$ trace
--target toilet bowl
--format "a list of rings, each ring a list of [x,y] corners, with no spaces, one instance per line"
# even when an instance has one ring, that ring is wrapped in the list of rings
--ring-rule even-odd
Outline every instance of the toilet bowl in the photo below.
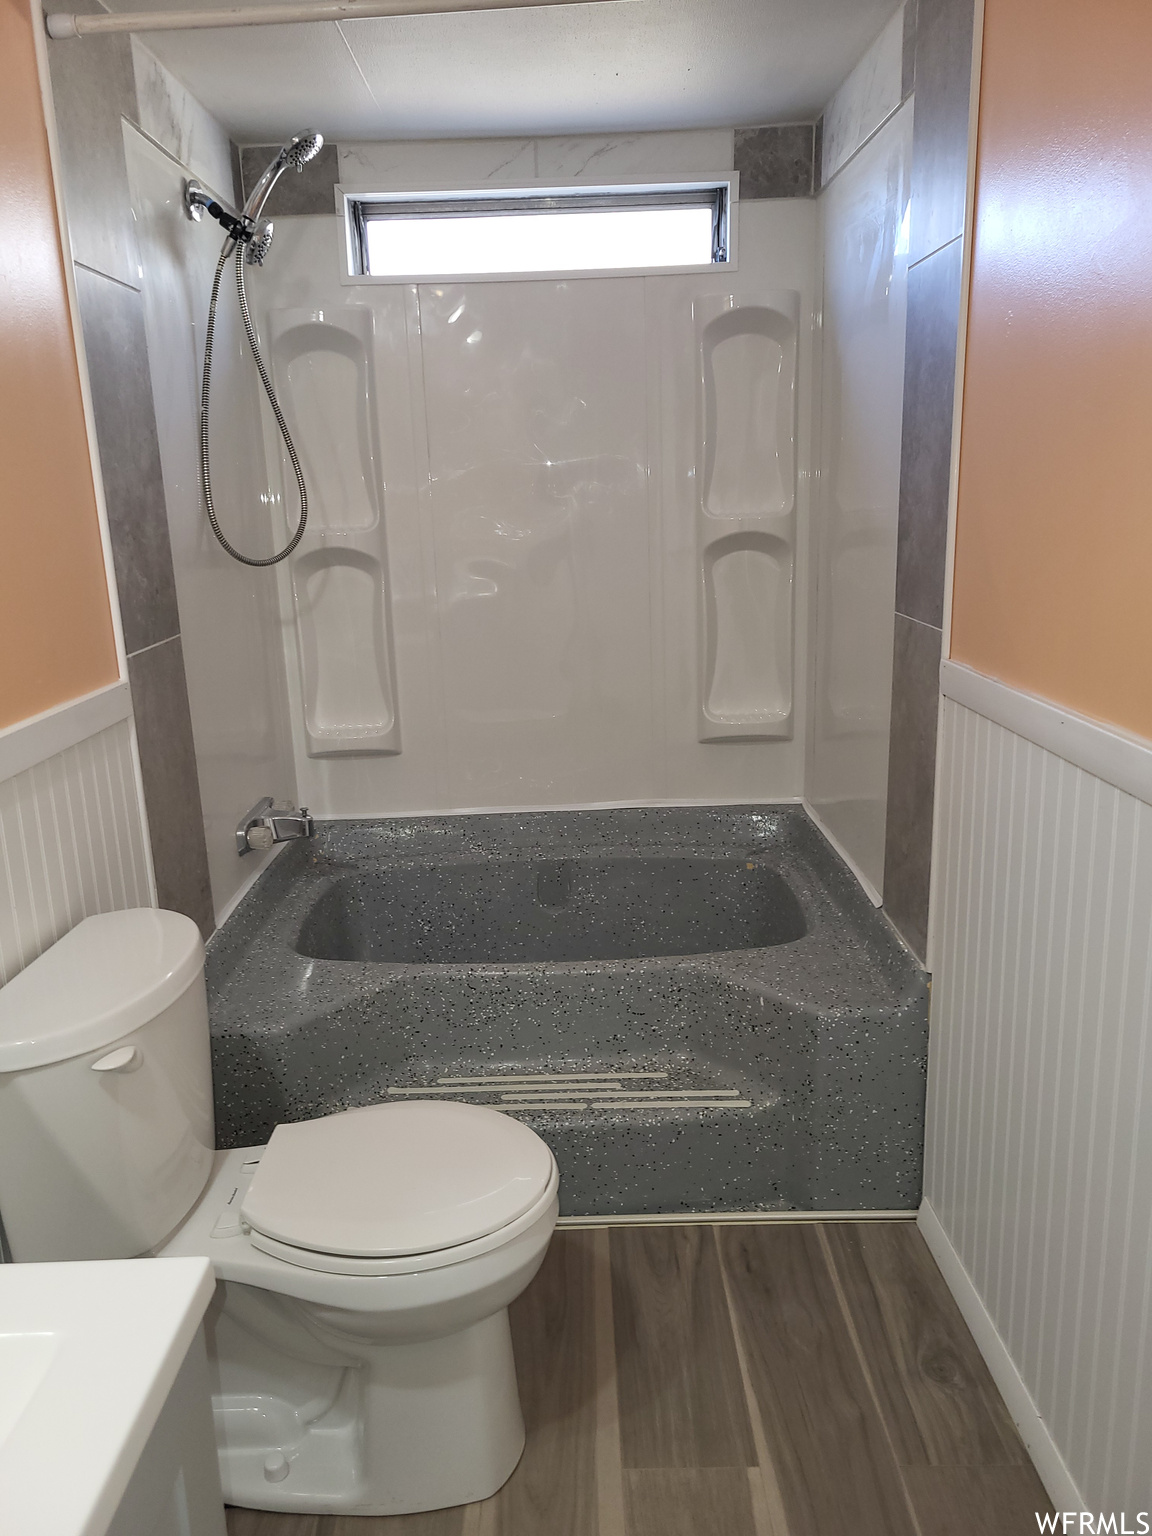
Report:
[[[375,1515],[410,1513],[486,1499],[511,1475],[525,1442],[506,1310],[540,1268],[557,1218],[558,1171],[549,1149],[526,1125],[487,1107],[408,1099],[277,1127],[266,1147],[214,1152],[202,942],[193,924],[176,914],[143,910],[88,918],[0,992],[0,1203],[15,1259],[209,1256],[219,1283],[206,1323],[222,1479],[227,1502],[261,1509]]]
[[[265,1509],[374,1514],[408,1513],[485,1499],[504,1483],[519,1459],[524,1440],[506,1308],[529,1284],[543,1260],[556,1219],[558,1174],[550,1152],[529,1129],[493,1111],[465,1105],[418,1101],[363,1109],[277,1129],[267,1147],[217,1153],[211,1181],[192,1212],[157,1254],[210,1256],[220,1283],[207,1326],[222,1481],[227,1502]],[[379,1179],[399,1147],[405,1150],[404,1211],[395,1210],[394,1184]],[[335,1220],[324,1189],[344,1189],[347,1207]],[[476,1208],[495,1189],[506,1196],[482,1216]],[[291,1230],[295,1244],[269,1235],[267,1227]]]

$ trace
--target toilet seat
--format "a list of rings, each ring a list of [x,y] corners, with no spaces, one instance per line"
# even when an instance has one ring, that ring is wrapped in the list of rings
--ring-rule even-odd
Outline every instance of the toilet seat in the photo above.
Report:
[[[402,1103],[370,1106],[275,1129],[242,1202],[240,1213],[251,1245],[285,1262],[328,1273],[367,1276],[410,1273],[457,1264],[513,1240],[548,1210],[556,1195],[559,1174],[549,1148],[527,1126],[490,1108],[449,1102],[409,1100]]]
[[[252,1229],[247,1236],[251,1246],[275,1258],[298,1267],[335,1275],[374,1277],[411,1275],[448,1267],[485,1254],[510,1243],[546,1215],[553,1215],[559,1179],[558,1170],[553,1163],[551,1179],[536,1203],[515,1222],[473,1241],[427,1253],[409,1254],[393,1258],[365,1257],[325,1253],[280,1242]]]

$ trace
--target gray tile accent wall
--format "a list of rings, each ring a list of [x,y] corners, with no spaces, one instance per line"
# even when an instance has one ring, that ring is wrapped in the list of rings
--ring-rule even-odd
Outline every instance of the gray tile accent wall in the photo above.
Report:
[[[234,141],[229,141],[232,175],[232,198],[234,205],[238,208],[242,207],[245,200],[241,151]]]
[[[969,115],[974,14],[973,0],[918,0],[915,57],[915,120],[912,175],[912,212],[910,234],[910,258],[915,263],[962,233],[966,201]]]
[[[817,123],[803,123],[742,128],[735,131],[735,168],[741,175],[741,199],[813,196],[815,189]],[[335,211],[334,188],[339,179],[338,145],[328,144],[299,173],[287,171],[278,180],[265,210],[270,215],[313,214],[330,215]],[[248,146],[238,150],[242,196],[246,198],[277,151],[278,145]]]
[[[175,637],[129,657],[129,676],[138,738],[142,778],[160,907],[184,912],[198,923],[206,939],[215,928],[195,754],[180,638]]]
[[[885,865],[885,911],[915,954],[922,959],[926,952],[937,715],[939,700],[940,629],[897,614],[895,621],[892,716]]]
[[[272,217],[279,215],[310,214],[332,215],[336,211],[334,188],[339,179],[338,149],[336,144],[325,144],[316,156],[298,172],[290,169],[280,176],[265,208],[265,214]],[[275,158],[280,145],[244,147],[239,152],[242,193],[245,200],[269,164]]]
[[[905,53],[905,84],[910,73],[915,85],[910,267],[904,394],[894,658],[884,885],[885,908],[916,954],[925,957],[932,833],[936,719],[938,711],[956,345],[958,333],[967,175],[973,0],[916,0],[913,57]]]
[[[740,195],[743,200],[790,197],[809,197],[815,194],[819,156],[819,122],[742,128],[735,131],[735,167],[741,178]],[[301,172],[287,171],[280,177],[264,210],[269,216],[301,214],[331,215],[335,210],[334,188],[340,179],[337,144],[327,144]],[[280,146],[273,144],[238,148],[238,203],[247,198]]]
[[[179,633],[179,622],[138,273],[138,262],[121,118],[137,121],[138,111],[129,39],[116,36],[49,42],[48,49],[64,190],[116,578],[124,631],[158,895],[161,905],[188,914],[209,935],[214,926],[197,772]],[[78,8],[91,12],[103,10],[94,0],[78,0]]]
[[[822,180],[824,117],[822,113],[814,125],[813,148],[813,194],[817,195],[821,191]]]
[[[76,279],[126,650],[129,654],[178,634],[180,628],[159,449],[153,408],[141,293],[102,274],[77,265]]]
[[[962,271],[962,241],[959,237],[912,268],[909,274],[896,599],[896,611],[939,629],[943,621],[943,579],[945,563],[956,357]]]
[[[138,284],[138,259],[122,136],[121,117],[136,118],[137,102],[130,39],[125,34],[48,42],[52,92],[61,151],[61,174],[74,260],[130,285]],[[106,8],[92,0],[79,0],[69,8],[85,14],[102,14]]]
[[[816,124],[806,123],[736,129],[734,137],[734,167],[740,176],[740,200],[813,196],[816,189]]]

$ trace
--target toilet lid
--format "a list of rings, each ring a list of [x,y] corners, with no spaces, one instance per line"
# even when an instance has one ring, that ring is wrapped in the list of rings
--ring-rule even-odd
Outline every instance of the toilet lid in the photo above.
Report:
[[[241,1217],[254,1231],[302,1249],[327,1254],[384,1257],[434,1252],[481,1238],[515,1221],[537,1202],[549,1184],[553,1165],[550,1150],[532,1130],[511,1117],[485,1107],[449,1102],[411,1100],[357,1109],[301,1123],[281,1125],[274,1130],[241,1206]]]

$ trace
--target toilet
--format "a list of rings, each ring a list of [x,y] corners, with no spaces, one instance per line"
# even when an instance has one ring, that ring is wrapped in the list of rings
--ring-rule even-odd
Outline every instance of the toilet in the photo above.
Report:
[[[433,1510],[487,1498],[512,1474],[525,1443],[506,1311],[542,1264],[558,1213],[558,1172],[550,1150],[527,1126],[492,1109],[452,1102],[404,1100],[277,1126],[265,1147],[215,1152],[203,944],[194,923],[177,913],[142,908],[88,917],[0,990],[0,1210],[13,1259],[19,1261],[205,1255],[214,1263],[218,1289],[206,1322],[222,1480],[226,1502],[266,1510],[377,1515]]]

